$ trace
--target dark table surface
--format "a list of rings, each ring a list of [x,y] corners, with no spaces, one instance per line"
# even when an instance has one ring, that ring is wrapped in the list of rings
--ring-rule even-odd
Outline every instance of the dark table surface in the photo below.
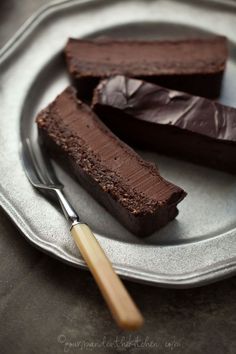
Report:
[[[23,237],[1,209],[0,211],[0,353],[4,354],[47,353],[86,353],[90,351],[97,353],[135,352],[146,353],[182,353],[196,354],[203,353],[208,354],[236,353],[236,277],[200,288],[185,290],[178,290],[158,288],[127,282],[125,284],[142,311],[146,321],[144,327],[139,332],[128,334],[121,331],[116,328],[91,276],[88,272],[70,267],[45,255],[31,246]],[[0,0],[0,47],[5,43],[31,14],[48,1],[44,0]]]

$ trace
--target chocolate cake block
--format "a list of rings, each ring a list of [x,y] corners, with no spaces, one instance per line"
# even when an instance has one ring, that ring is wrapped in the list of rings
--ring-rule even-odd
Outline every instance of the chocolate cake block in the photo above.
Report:
[[[100,39],[95,40],[69,39],[65,49],[66,60],[69,72],[77,88],[80,97],[87,98],[91,95],[91,91],[98,83],[100,79],[119,74],[137,78],[155,83],[169,88],[187,92],[198,95],[213,98],[219,96],[223,74],[228,54],[227,49],[227,41],[225,37],[219,36],[211,36],[207,38],[176,40],[159,40],[151,41]]]
[[[63,92],[52,103],[37,116],[37,122],[40,136],[52,156],[63,161],[69,167],[83,187],[89,191],[94,197],[98,201],[114,216],[133,233],[142,236],[148,235],[166,224],[178,214],[176,206],[187,194],[180,188],[162,178],[154,164],[145,161],[129,147],[115,136],[97,117],[89,107],[77,99],[75,91],[70,87]]]
[[[146,82],[121,76],[117,76],[101,82],[94,92],[93,107],[96,112],[109,128],[127,143],[154,150],[168,155],[175,156],[233,173],[236,173],[236,108],[232,108],[204,98],[189,95],[185,93],[171,90]]]

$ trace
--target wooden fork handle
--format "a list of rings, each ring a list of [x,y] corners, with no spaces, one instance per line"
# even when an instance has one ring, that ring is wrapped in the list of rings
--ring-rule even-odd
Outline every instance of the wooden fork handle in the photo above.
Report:
[[[72,226],[71,233],[75,242],[78,247],[94,278],[116,322],[122,329],[133,330],[138,329],[143,323],[143,317],[128,293],[122,282],[113,269],[111,264],[100,245],[88,226],[85,224],[80,223]]]

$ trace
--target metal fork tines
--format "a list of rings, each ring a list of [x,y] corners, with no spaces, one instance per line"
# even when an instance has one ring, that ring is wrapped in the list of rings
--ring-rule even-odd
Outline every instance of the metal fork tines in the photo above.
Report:
[[[27,139],[22,140],[21,149],[21,154],[23,162],[25,168],[25,172],[28,178],[32,185],[40,191],[47,192],[52,196],[59,201],[65,216],[70,223],[73,225],[79,222],[79,217],[78,215],[68,200],[65,196],[63,192],[64,185],[58,180],[51,162],[42,146],[38,143],[38,154],[36,159],[31,143],[28,137]]]

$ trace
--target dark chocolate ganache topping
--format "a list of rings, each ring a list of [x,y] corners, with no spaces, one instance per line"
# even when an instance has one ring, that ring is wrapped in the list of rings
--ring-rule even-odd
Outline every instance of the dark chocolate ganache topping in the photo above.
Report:
[[[133,116],[137,119],[148,122],[166,125],[170,125],[212,138],[221,140],[236,141],[236,108],[226,106],[211,100],[168,89],[149,83],[140,80],[128,78],[123,76],[116,76],[101,82],[97,89],[97,97],[96,99],[99,103],[117,108],[128,114]]]

